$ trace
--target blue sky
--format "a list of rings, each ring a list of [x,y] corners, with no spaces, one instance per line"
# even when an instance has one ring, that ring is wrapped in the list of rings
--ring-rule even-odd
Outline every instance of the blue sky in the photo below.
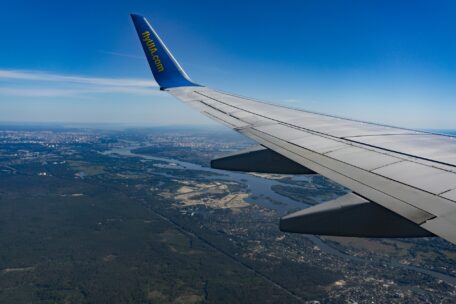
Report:
[[[146,125],[207,124],[212,123],[156,88],[129,17],[130,12],[146,15],[192,80],[219,89],[290,106],[348,117],[414,128],[456,129],[456,4],[452,1],[288,1],[153,1],[147,0],[125,1],[45,1],[6,0],[0,3],[0,34],[2,41],[0,52],[0,121],[114,123]]]

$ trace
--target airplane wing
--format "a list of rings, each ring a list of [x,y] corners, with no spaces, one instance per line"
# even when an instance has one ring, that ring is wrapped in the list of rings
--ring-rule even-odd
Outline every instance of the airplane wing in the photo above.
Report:
[[[409,237],[438,236],[456,244],[456,138],[448,136],[364,122],[283,107],[211,89],[193,82],[177,62],[144,16],[132,15],[132,19],[154,76],[161,89],[193,107],[205,115],[260,143],[260,148],[242,152],[212,161],[212,167],[230,170],[301,174],[320,174],[352,190],[349,194],[332,201],[308,208],[283,217],[280,222],[281,231],[312,234],[371,237]]]

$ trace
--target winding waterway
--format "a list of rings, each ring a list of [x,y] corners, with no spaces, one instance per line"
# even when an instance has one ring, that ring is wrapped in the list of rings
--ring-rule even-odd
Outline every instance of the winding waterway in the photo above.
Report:
[[[252,195],[246,200],[250,203],[254,203],[264,207],[276,210],[280,216],[287,214],[291,210],[302,209],[311,206],[302,202],[299,202],[277,193],[271,189],[272,186],[277,185],[291,186],[290,184],[284,183],[279,180],[264,178],[246,173],[218,170],[187,162],[141,154],[137,154],[132,152],[137,146],[122,148],[114,148],[103,153],[105,154],[114,154],[132,157],[139,157],[150,160],[165,162],[168,165],[161,165],[158,167],[176,170],[193,170],[214,173],[218,175],[209,175],[205,177],[206,179],[227,180],[247,184],[248,188]],[[293,180],[308,180],[310,177],[302,176],[295,176]],[[304,192],[306,188],[296,185],[291,185],[295,188],[302,188]],[[178,176],[168,175],[161,173],[163,175],[174,178]]]

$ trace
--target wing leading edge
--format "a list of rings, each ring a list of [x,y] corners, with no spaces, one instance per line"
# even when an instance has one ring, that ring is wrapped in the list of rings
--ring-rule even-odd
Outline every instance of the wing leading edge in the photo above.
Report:
[[[352,190],[353,194],[332,202],[304,210],[281,219],[281,228],[285,231],[314,234],[395,237],[436,235],[456,244],[456,139],[452,137],[352,120],[282,107],[210,89],[193,82],[177,62],[145,18],[138,15],[131,16],[154,77],[162,89],[206,115],[253,139],[270,152],[260,149],[214,161],[215,165],[235,170],[250,168],[263,172],[276,169],[266,167],[264,159],[274,157],[274,161],[287,163],[289,172],[318,173]],[[339,224],[330,227],[330,218],[339,218]],[[359,223],[349,225],[355,220]]]

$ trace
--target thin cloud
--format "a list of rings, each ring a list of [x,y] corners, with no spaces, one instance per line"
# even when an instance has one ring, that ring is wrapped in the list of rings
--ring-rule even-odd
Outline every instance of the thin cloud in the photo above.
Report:
[[[85,84],[117,86],[144,87],[157,87],[157,83],[155,81],[149,80],[129,78],[105,78],[91,77],[79,76],[56,74],[49,73],[40,71],[29,71],[7,70],[0,70],[0,79],[14,79],[38,81],[65,82]]]
[[[41,71],[13,70],[0,70],[0,81],[6,82],[0,87],[0,94],[6,95],[25,96],[67,96],[98,93],[115,93],[145,95],[155,94],[158,92],[153,89],[158,87],[157,82],[150,80],[131,78],[111,78],[91,77],[76,75],[70,75],[49,73]]]
[[[0,95],[18,96],[31,97],[44,97],[67,96],[71,96],[76,94],[79,92],[74,90],[66,89],[55,89],[35,88],[37,89],[29,88],[8,88],[2,87],[0,90]]]
[[[119,87],[102,87],[82,88],[76,89],[64,88],[60,89],[38,88],[16,88],[0,87],[0,95],[18,96],[29,97],[47,97],[70,96],[84,95],[97,94],[112,94],[117,93],[121,94],[142,95],[153,95],[157,94],[157,91],[151,89],[141,88]]]
[[[110,51],[106,51],[100,50],[99,52],[104,54],[116,56],[130,58],[144,60],[145,58],[144,56],[140,56],[136,55],[123,53]]]

